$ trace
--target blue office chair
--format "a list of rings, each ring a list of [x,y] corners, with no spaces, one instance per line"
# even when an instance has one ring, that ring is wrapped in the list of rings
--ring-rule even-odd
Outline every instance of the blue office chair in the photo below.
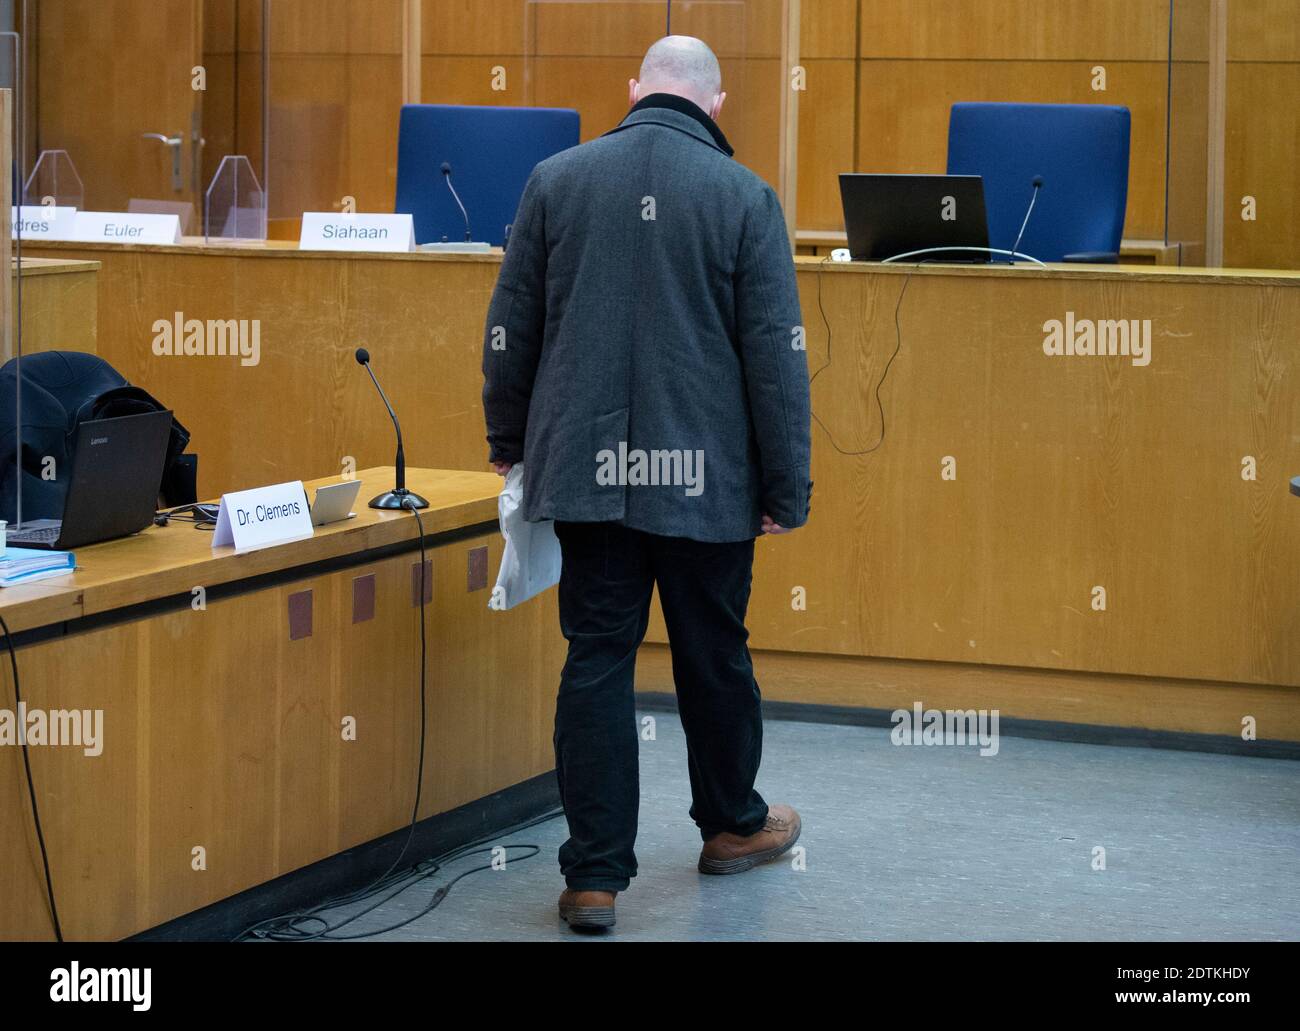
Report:
[[[947,173],[983,176],[991,247],[1011,249],[1031,200],[1035,176],[1044,181],[1018,250],[1044,261],[1118,262],[1126,211],[1130,139],[1130,112],[1126,107],[1070,104],[958,103],[951,106]]]
[[[416,243],[466,240],[465,219],[451,194],[441,169],[444,162],[450,165],[452,183],[465,206],[474,240],[502,245],[507,225],[512,223],[527,179],[537,162],[579,143],[579,116],[577,110],[565,109],[409,104],[402,107],[400,114],[395,212],[413,214]]]

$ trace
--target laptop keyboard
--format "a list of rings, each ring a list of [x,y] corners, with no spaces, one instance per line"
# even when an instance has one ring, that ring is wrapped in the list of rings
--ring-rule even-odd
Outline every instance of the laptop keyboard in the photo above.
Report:
[[[12,531],[7,534],[7,540],[15,544],[32,543],[52,544],[58,541],[61,530],[59,526],[34,530]]]

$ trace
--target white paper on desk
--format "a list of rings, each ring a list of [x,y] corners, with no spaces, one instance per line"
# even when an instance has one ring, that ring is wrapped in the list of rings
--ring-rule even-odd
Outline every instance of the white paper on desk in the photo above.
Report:
[[[505,544],[500,571],[489,601],[489,607],[498,610],[510,609],[558,583],[561,569],[561,552],[552,521],[526,522],[523,511],[523,467],[521,463],[513,466],[505,478],[505,483],[499,498],[499,521]]]

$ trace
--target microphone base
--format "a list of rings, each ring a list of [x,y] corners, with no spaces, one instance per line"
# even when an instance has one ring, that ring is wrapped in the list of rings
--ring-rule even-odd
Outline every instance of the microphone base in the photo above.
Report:
[[[377,509],[395,510],[406,509],[425,509],[429,507],[429,502],[421,496],[404,488],[385,492],[370,500],[369,507]]]

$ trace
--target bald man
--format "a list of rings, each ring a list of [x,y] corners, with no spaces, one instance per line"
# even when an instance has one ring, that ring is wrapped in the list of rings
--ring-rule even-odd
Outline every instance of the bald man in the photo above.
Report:
[[[786,533],[806,522],[810,500],[808,375],[790,245],[780,204],[770,186],[732,159],[733,150],[716,121],[726,98],[716,57],[699,39],[670,35],[651,46],[629,88],[630,113],[609,133],[537,164],[524,191],[488,314],[483,353],[484,401],[490,461],[500,474],[523,462],[525,518],[554,521],[564,560],[559,587],[560,622],[569,645],[557,700],[554,739],[558,783],[570,833],[558,856],[566,885],[559,913],[575,929],[613,926],[615,897],[636,873],[639,738],[634,705],[634,666],[656,586],[671,645],[673,676],[685,736],[694,820],[704,843],[697,865],[704,874],[736,874],[789,851],[801,833],[799,816],[789,805],[768,805],[754,787],[761,757],[762,719],[745,626],[756,537]]]

